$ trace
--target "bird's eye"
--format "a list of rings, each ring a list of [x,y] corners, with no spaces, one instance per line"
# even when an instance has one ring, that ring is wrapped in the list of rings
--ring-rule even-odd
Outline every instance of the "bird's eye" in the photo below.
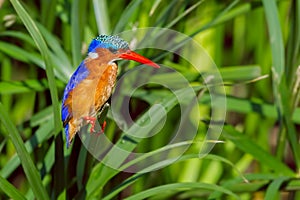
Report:
[[[115,53],[116,53],[117,50],[114,48],[110,47],[108,48],[110,52]]]

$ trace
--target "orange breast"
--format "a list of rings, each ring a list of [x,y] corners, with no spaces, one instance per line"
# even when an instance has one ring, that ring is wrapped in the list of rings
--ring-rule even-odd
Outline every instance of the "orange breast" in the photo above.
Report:
[[[104,71],[103,72],[97,84],[95,96],[95,105],[94,103],[97,113],[100,109],[105,103],[108,100],[112,93],[113,88],[114,88],[117,76],[117,68],[116,64],[112,63],[113,64],[108,65]]]

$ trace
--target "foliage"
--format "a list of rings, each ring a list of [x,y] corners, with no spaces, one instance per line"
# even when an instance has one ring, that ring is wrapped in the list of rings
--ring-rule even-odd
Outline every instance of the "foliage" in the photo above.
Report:
[[[0,198],[25,199],[146,199],[247,199],[300,199],[300,150],[299,137],[300,111],[299,107],[300,65],[300,0],[295,0],[203,1],[163,1],[159,0],[151,1],[134,0],[130,1],[64,1],[60,0],[46,1],[27,1],[12,0],[0,2],[0,57],[1,61],[0,84]],[[195,151],[199,146],[190,141],[176,145],[191,145],[184,155],[168,166],[158,163],[134,174],[114,170],[95,159],[82,144],[77,136],[70,149],[66,148],[59,111],[63,89],[70,75],[84,58],[87,46],[91,39],[99,34],[113,34],[145,27],[169,28],[188,35],[201,44],[218,67],[226,88],[226,124],[218,141],[208,141],[217,143],[210,153],[201,159]],[[174,129],[174,123],[178,122],[179,103],[166,90],[149,85],[135,92],[131,101],[132,114],[138,123],[148,119],[147,109],[157,101],[166,108],[168,118],[161,134],[145,139],[136,139],[132,142],[124,142],[125,135],[119,130],[111,115],[107,116],[108,126],[105,134],[120,147],[131,152],[150,152],[138,160],[133,160],[128,164],[120,167],[124,169],[164,150],[175,146],[167,145],[171,136],[167,134]],[[171,53],[163,53],[150,49],[144,50],[141,54],[178,71],[185,77],[198,95],[201,122],[198,128],[200,138],[206,130],[212,108],[209,102],[210,97],[197,71],[192,69],[186,61]],[[117,155],[111,150],[105,158],[121,163],[130,155]],[[159,109],[153,109],[155,117],[159,118]],[[191,53],[191,57],[198,59],[199,55]],[[136,134],[144,134],[142,130],[136,129]],[[169,80],[170,76],[159,78]],[[158,165],[163,167],[154,171]]]

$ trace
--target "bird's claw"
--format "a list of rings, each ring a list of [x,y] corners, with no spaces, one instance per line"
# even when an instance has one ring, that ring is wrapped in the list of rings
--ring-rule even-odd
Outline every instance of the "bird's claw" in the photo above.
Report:
[[[92,117],[86,116],[88,117],[84,117],[84,121],[85,119],[87,123],[91,124],[90,133],[94,133],[96,132],[95,127],[96,122],[97,118],[96,117]],[[96,134],[99,135],[103,133],[104,133],[104,132],[106,125],[106,121],[104,121],[101,127],[101,131],[100,131]]]
[[[87,121],[87,123],[91,124],[90,132],[92,133],[97,132],[95,130],[95,126],[96,118],[94,117],[90,117],[88,116],[83,118]]]
[[[104,132],[106,125],[106,121],[104,121],[101,127],[102,132],[104,133]]]
[[[106,126],[106,122],[105,120],[101,126],[101,131],[99,131],[96,135],[98,136],[104,133],[104,131]]]

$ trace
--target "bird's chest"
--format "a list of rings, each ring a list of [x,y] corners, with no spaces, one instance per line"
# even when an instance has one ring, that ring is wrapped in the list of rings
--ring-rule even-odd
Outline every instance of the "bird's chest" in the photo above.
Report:
[[[95,99],[95,105],[97,112],[102,107],[109,98],[111,96],[113,89],[114,88],[117,76],[117,68],[116,64],[113,63],[113,64],[107,66],[105,70],[102,73],[96,84]]]
[[[98,64],[89,62],[86,66],[88,71],[89,71],[89,75],[85,79],[81,81],[75,89],[69,95],[70,103],[66,102],[69,106],[72,111],[74,118],[80,118],[83,116],[95,116],[100,109],[110,97],[117,78],[117,65],[113,63],[111,64],[102,65]]]

